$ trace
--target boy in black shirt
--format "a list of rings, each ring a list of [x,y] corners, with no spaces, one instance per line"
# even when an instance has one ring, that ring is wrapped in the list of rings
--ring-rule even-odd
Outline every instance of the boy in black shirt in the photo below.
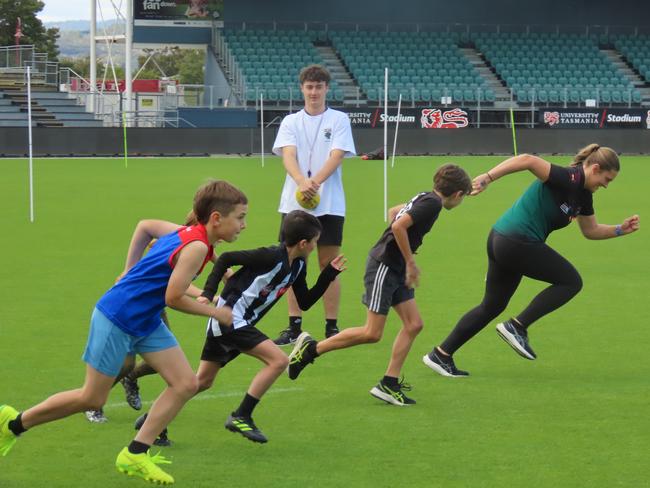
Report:
[[[208,321],[207,336],[197,373],[200,392],[210,388],[219,370],[242,352],[257,358],[265,364],[253,380],[240,406],[227,419],[225,427],[255,442],[266,443],[267,439],[252,420],[252,412],[263,395],[288,366],[288,358],[276,344],[254,326],[289,288],[293,289],[301,310],[307,310],[317,302],[337,275],[345,269],[345,258],[340,254],[324,268],[313,288],[308,289],[306,282],[306,258],[316,247],[322,228],[317,218],[303,211],[293,211],[286,215],[283,224],[283,241],[280,245],[243,251],[227,252],[220,256],[208,278],[200,301],[207,303],[211,302],[217,290],[219,282],[230,267],[240,265],[240,269],[229,278],[218,299],[217,306],[232,307],[233,325],[223,325],[214,320]]]
[[[384,377],[370,392],[373,396],[390,404],[400,406],[415,404],[414,400],[403,394],[411,388],[398,380],[404,362],[412,344],[423,325],[414,297],[414,287],[418,285],[420,271],[415,262],[414,254],[421,244],[426,233],[430,231],[443,207],[449,210],[459,205],[472,189],[471,179],[463,169],[455,165],[445,164],[434,174],[434,191],[418,194],[406,204],[391,208],[389,212],[392,222],[370,252],[366,267],[364,303],[368,308],[366,324],[362,327],[349,328],[321,342],[317,342],[304,331],[299,338],[291,354],[288,371],[290,379],[296,379],[302,370],[317,357],[327,352],[360,344],[377,342],[381,339],[389,309],[393,307],[404,324],[394,343],[390,362]]]

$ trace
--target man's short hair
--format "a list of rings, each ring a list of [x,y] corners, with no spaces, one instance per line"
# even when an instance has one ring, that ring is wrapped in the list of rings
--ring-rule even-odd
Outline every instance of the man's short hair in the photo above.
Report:
[[[300,85],[304,85],[303,84],[308,81],[313,82],[324,82],[329,85],[331,78],[330,74],[328,70],[322,66],[317,64],[313,64],[303,68],[300,72],[299,79]]]

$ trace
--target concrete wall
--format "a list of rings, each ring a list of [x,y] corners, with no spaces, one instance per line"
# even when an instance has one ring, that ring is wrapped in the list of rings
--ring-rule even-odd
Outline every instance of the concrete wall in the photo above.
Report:
[[[207,107],[223,106],[226,100],[230,106],[239,104],[239,99],[235,96],[226,77],[217,60],[212,46],[208,46],[206,50],[204,77],[205,90],[203,104]],[[212,99],[210,99],[210,93],[212,93]]]
[[[513,25],[521,24],[600,25],[647,25],[650,17],[650,2],[639,0],[619,0],[615,2],[608,0],[461,0],[456,1],[442,0],[402,0],[397,7],[395,0],[330,0],[326,2],[310,0],[284,0],[280,3],[266,0],[239,0],[227,2],[224,15],[225,22],[276,22],[350,23],[361,22],[397,24],[406,23],[469,24],[490,24]]]
[[[128,141],[129,153],[135,155],[223,154],[232,153],[247,154],[260,152],[260,129],[231,128],[225,129],[144,129],[128,129]],[[577,149],[593,141],[611,147],[623,154],[637,153],[650,154],[650,131],[627,129],[595,130],[573,129],[519,129],[517,133],[519,151],[534,153],[575,153]],[[512,154],[511,132],[507,129],[480,129],[438,130],[400,129],[397,154]],[[123,152],[122,130],[118,128],[34,128],[33,145],[35,156],[52,156],[117,155]],[[27,156],[27,132],[25,128],[3,128],[0,132],[0,156]],[[383,144],[383,131],[376,129],[353,129],[355,143],[359,153],[371,151]],[[265,134],[266,154],[270,153],[277,129],[266,129]],[[389,133],[389,140],[392,146],[393,135]]]

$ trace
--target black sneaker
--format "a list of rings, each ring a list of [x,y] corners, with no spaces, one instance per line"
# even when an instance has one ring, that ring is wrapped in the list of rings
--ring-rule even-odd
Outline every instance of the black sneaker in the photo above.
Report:
[[[168,437],[168,431],[166,427],[160,434],[157,439],[154,440],[154,445],[162,447],[167,447],[171,446],[172,442]]]
[[[532,360],[536,359],[536,355],[530,346],[526,329],[515,324],[511,319],[497,325],[496,330],[500,337],[505,341],[521,356],[527,359]]]
[[[163,447],[167,447],[171,445],[172,441],[168,437],[168,430],[169,429],[165,428],[154,441],[154,445]],[[136,419],[134,426],[136,430],[140,430],[144,423],[147,417],[147,412]]]
[[[336,326],[326,326],[325,331],[325,337],[328,338],[333,337],[331,336],[337,335],[340,331],[338,327]]]
[[[124,377],[120,382],[124,388],[127,402],[129,406],[135,410],[141,410],[142,404],[138,384],[136,380],[132,380],[128,377]]]
[[[404,391],[411,391],[412,387],[402,379],[398,384],[397,389],[394,389],[384,384],[383,380],[370,390],[371,395],[389,404],[400,406],[406,406],[416,404],[415,400],[408,397],[404,394]]]
[[[290,379],[295,380],[306,366],[314,361],[314,357],[309,353],[308,349],[312,343],[316,342],[307,332],[303,332],[298,337],[295,343],[295,345],[289,357],[289,366],[286,368]]]
[[[289,327],[281,331],[280,335],[274,341],[275,344],[279,346],[288,346],[294,344],[300,334],[300,331],[295,332]]]
[[[448,377],[465,377],[470,376],[468,372],[457,369],[457,368],[452,357],[440,354],[435,347],[431,352],[423,356],[422,361],[423,359],[424,364],[440,375]]]
[[[260,430],[256,426],[251,417],[247,417],[235,416],[233,412],[228,418],[224,426],[232,432],[239,433],[251,441],[259,443],[265,443],[269,441]]]

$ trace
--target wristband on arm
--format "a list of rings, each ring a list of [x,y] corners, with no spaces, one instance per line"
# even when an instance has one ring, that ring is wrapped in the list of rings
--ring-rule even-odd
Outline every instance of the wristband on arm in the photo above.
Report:
[[[616,225],[615,228],[615,234],[618,238],[618,236],[622,236],[624,232],[623,231],[621,225]]]

